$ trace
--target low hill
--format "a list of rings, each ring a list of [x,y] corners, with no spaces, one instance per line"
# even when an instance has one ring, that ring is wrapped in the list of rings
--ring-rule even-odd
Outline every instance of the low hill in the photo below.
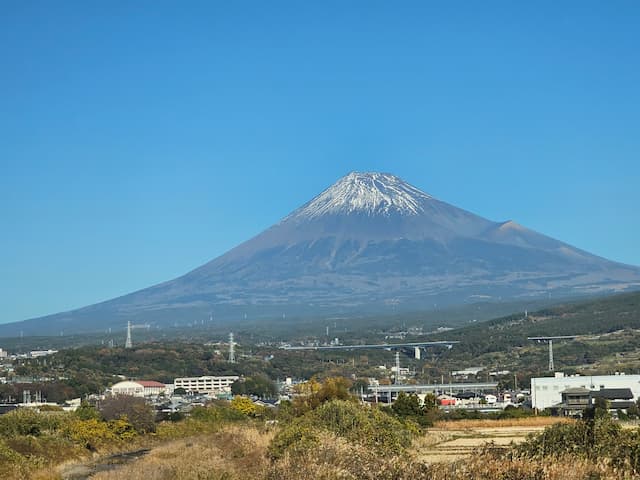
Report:
[[[527,337],[576,335],[577,339],[554,342],[554,354],[556,369],[572,372],[590,373],[634,372],[640,367],[640,293],[634,292],[546,308],[526,314],[520,313],[456,329],[433,337],[461,341],[441,360],[453,369],[461,369],[467,366],[480,365],[493,369],[507,369],[528,374],[545,372],[548,361],[548,348],[546,343],[538,344]]]

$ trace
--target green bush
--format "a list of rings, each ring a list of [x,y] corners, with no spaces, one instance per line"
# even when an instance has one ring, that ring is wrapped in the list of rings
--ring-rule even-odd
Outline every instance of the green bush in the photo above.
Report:
[[[36,436],[46,432],[54,432],[60,429],[67,419],[67,415],[58,412],[40,413],[34,410],[25,408],[21,408],[0,416],[0,436],[5,437],[10,437],[18,435],[29,435]]]
[[[190,416],[193,420],[216,423],[231,422],[245,420],[246,416],[239,411],[230,407],[229,401],[224,403],[224,404],[205,407],[196,407],[191,411]]]
[[[559,423],[545,429],[542,433],[530,437],[524,442],[514,448],[514,457],[541,460],[551,458],[582,458],[594,461],[605,461],[621,471],[631,472],[634,476],[640,473],[640,429],[632,430],[622,429],[619,423],[614,421],[606,415],[597,415],[592,418],[571,423]]]
[[[403,421],[412,423],[420,427],[425,427],[433,425],[434,421],[438,419],[440,415],[435,397],[432,394],[426,395],[424,405],[421,405],[419,397],[414,394],[408,394],[401,392],[394,403],[389,407],[383,407],[392,414]]]
[[[377,453],[383,455],[392,455],[401,453],[411,444],[412,434],[410,430],[406,425],[389,415],[378,409],[365,407],[353,402],[340,400],[334,400],[326,403],[298,418],[281,430],[274,438],[269,449],[270,454],[274,459],[282,456],[285,452],[296,453],[309,449],[315,444],[319,433],[326,432],[345,439],[350,443],[362,445],[371,448]]]
[[[620,425],[609,418],[604,417],[588,421],[581,421],[570,423],[558,423],[547,428],[540,434],[529,438],[517,447],[516,451],[523,456],[533,458],[542,458],[552,456],[558,457],[567,455],[591,458],[610,457],[616,445],[623,435]]]

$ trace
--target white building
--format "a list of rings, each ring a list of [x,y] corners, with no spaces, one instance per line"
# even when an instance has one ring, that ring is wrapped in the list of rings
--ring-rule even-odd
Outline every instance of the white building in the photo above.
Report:
[[[58,350],[55,350],[49,349],[47,350],[38,350],[30,351],[29,356],[32,358],[37,358],[55,354],[56,353],[58,353]]]
[[[226,393],[231,391],[231,385],[240,378],[237,376],[204,376],[200,377],[190,377],[176,378],[174,381],[174,389],[182,388],[188,392],[209,393],[207,394]]]
[[[144,396],[144,387],[140,383],[132,381],[124,381],[114,384],[111,388],[111,393],[114,395],[128,395],[142,397]]]
[[[469,376],[477,376],[479,372],[483,371],[485,367],[470,367],[462,370],[450,372],[453,377],[459,377],[463,379],[468,379]]]
[[[128,395],[141,397],[154,396],[163,394],[167,392],[166,385],[159,382],[153,381],[144,381],[123,381],[117,383],[111,387],[111,393],[114,395]]]
[[[578,375],[566,376],[562,373],[556,373],[554,377],[531,378],[531,391],[532,407],[542,410],[562,402],[561,392],[570,388],[585,388],[589,390],[596,391],[605,388],[609,389],[616,388],[629,388],[634,396],[634,401],[640,397],[640,375],[628,375],[622,374],[594,376],[582,376]]]
[[[8,353],[1,348],[0,349],[0,359],[4,359],[8,357]]]

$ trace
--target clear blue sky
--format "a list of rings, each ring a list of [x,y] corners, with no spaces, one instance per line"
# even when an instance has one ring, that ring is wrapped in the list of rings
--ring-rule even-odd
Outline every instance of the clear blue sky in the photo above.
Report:
[[[13,321],[83,306],[173,278],[213,258],[264,229],[351,170],[389,171],[443,200],[497,221],[510,219],[581,248],[621,262],[640,265],[640,1],[441,2],[339,1],[313,2],[153,2],[2,2],[0,31],[0,322]]]

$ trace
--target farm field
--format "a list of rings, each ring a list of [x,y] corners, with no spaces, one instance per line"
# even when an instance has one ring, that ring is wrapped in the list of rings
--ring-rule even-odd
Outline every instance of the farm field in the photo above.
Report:
[[[527,435],[541,432],[548,426],[559,422],[568,421],[557,417],[535,417],[531,418],[502,420],[467,420],[444,422],[439,422],[414,443],[413,450],[418,460],[429,463],[450,462],[469,456],[477,448],[490,443],[500,446],[520,443],[526,439]]]

